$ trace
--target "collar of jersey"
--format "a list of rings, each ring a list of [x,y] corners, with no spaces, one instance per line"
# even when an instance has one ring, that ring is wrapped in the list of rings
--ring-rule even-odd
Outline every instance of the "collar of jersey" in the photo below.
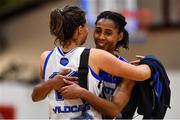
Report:
[[[62,49],[58,47],[57,48],[58,50],[61,55],[64,56],[69,54],[73,52],[76,48],[71,49],[71,50],[66,53],[64,53]]]

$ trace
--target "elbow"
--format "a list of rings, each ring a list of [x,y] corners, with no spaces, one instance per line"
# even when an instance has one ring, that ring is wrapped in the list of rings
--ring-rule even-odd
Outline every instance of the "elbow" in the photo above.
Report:
[[[37,102],[42,100],[46,98],[42,97],[41,97],[34,95],[32,95],[32,100],[33,102]]]
[[[37,102],[41,100],[39,96],[37,90],[36,92],[36,87],[35,87],[32,93],[31,98],[33,102]]]
[[[34,102],[38,102],[40,100],[38,99],[32,95],[32,101]]]
[[[39,98],[38,100],[36,96],[33,92],[31,96],[33,102],[35,102],[39,101]]]
[[[41,97],[34,95],[32,95],[32,101],[35,102],[41,101],[41,100],[45,99],[45,97]]]
[[[32,101],[35,102],[39,101],[33,97],[32,96]]]
[[[117,117],[120,112],[118,109],[114,109],[113,111],[109,112],[109,113],[108,117],[112,119],[116,117]]]
[[[141,78],[139,79],[140,81],[144,81],[150,78],[151,76],[151,70],[148,65],[146,65],[144,70],[142,70],[141,74]]]
[[[115,110],[112,116],[113,118],[117,117],[120,112],[116,110],[116,112]]]

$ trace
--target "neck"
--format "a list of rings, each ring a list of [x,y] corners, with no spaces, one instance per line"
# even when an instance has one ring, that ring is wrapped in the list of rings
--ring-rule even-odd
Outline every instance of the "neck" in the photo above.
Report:
[[[113,49],[111,49],[107,51],[110,52],[108,53],[115,54],[113,53],[117,50]]]
[[[115,50],[111,53],[114,54],[112,55],[119,56],[120,52],[119,50]]]
[[[76,43],[72,42],[62,47],[62,49],[64,52],[68,52],[72,49],[75,49],[73,48],[79,47]]]

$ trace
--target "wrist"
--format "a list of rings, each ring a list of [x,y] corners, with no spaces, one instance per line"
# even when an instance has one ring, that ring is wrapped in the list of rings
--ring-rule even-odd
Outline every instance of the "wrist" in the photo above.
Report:
[[[81,88],[80,97],[81,99],[85,99],[86,93],[86,89],[85,88]]]
[[[46,83],[46,87],[49,89],[51,89],[51,90],[55,88],[55,87],[53,86],[57,84],[54,84],[54,82],[50,80],[49,79]]]

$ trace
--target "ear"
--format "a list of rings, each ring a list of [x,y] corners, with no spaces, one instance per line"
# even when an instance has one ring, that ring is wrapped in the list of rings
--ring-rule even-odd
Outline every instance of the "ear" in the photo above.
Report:
[[[123,32],[119,33],[119,40],[120,42],[123,38]]]
[[[79,26],[75,31],[74,35],[73,36],[74,39],[77,39],[82,33],[82,26]]]
[[[77,39],[80,33],[79,32],[79,26],[75,31],[73,37],[73,39]]]
[[[83,32],[83,28],[84,27],[80,26],[78,28],[78,33],[82,34],[81,33]]]

